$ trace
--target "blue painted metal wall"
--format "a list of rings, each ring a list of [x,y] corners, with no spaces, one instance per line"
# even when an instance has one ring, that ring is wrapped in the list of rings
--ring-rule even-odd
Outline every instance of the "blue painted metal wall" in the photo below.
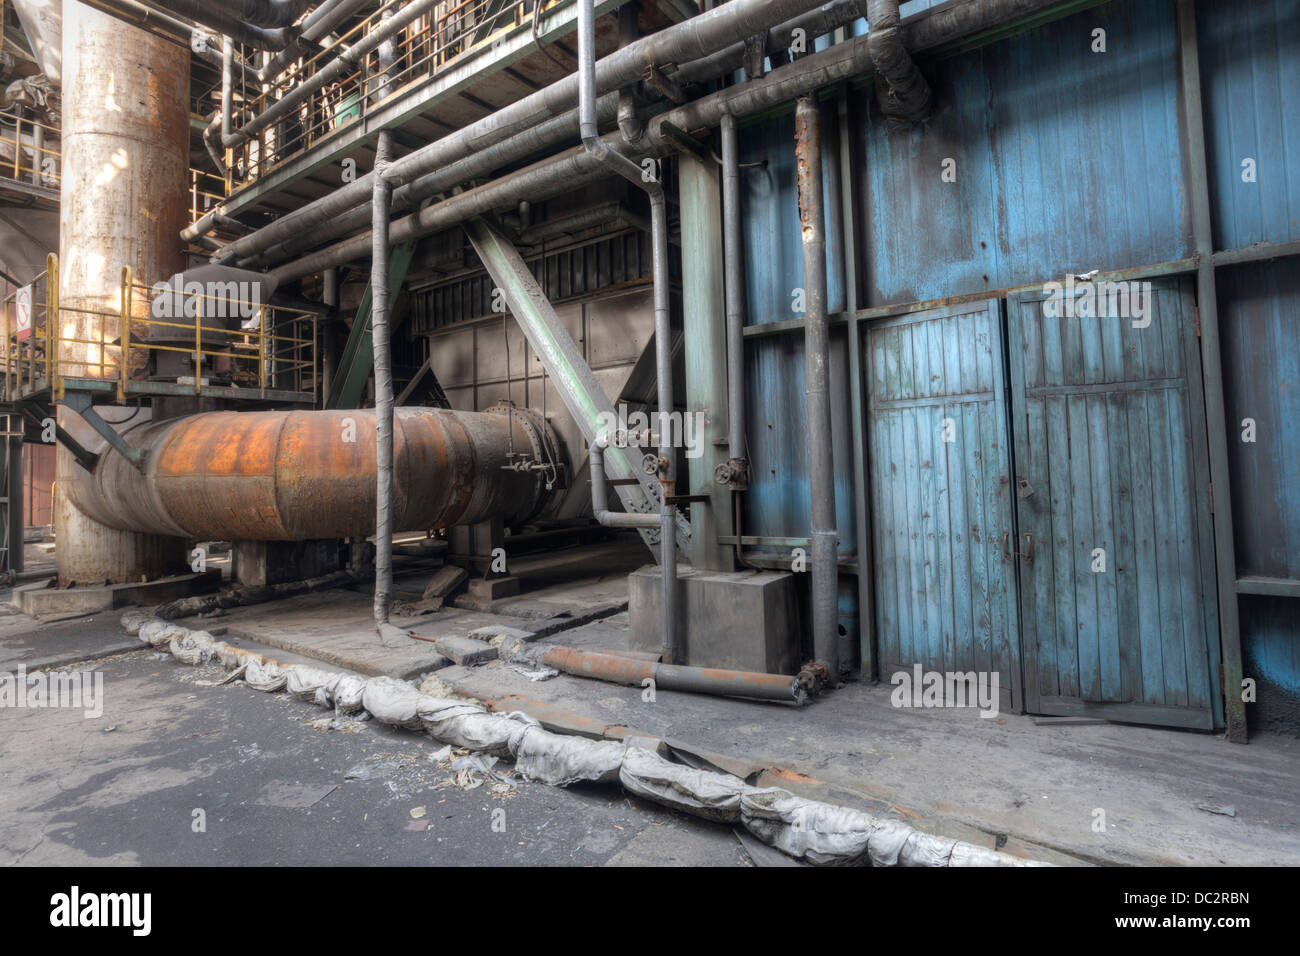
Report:
[[[933,64],[927,71],[936,95],[936,111],[928,123],[916,128],[887,125],[873,108],[870,122],[862,123],[861,218],[867,229],[866,305],[881,305],[999,289],[1077,273],[1180,259],[1190,253],[1190,224],[1183,194],[1178,119],[1178,87],[1172,2],[1109,4],[1016,38]],[[1107,53],[1091,52],[1092,30],[1106,30]],[[956,182],[945,182],[941,176],[946,159],[955,163]],[[870,91],[863,91],[856,106],[860,117],[869,105]]]
[[[851,172],[861,225],[859,304],[866,306],[913,302],[1042,282],[1070,273],[1129,268],[1182,259],[1193,254],[1186,154],[1180,131],[1179,76],[1173,0],[1118,0],[980,49],[923,64],[937,97],[934,117],[917,130],[886,126],[865,88],[850,92],[856,166]],[[1202,1],[1197,8],[1215,249],[1300,240],[1300,4],[1293,0]],[[1218,270],[1229,424],[1263,407],[1255,416],[1300,422],[1300,264],[1293,258],[1250,269]],[[754,485],[747,497],[746,534],[807,534],[806,466],[803,455],[801,335],[754,338],[747,345]],[[767,173],[749,172],[745,198],[747,282],[750,325],[789,319],[790,290],[802,282],[790,119],[782,117],[743,131],[744,160],[768,159]],[[1279,430],[1262,438],[1248,459],[1234,446],[1232,463],[1241,571],[1300,579],[1300,440]],[[1300,701],[1300,599],[1242,598],[1242,639],[1247,668]],[[850,474],[837,457],[838,517],[842,547],[850,548],[852,517]],[[838,351],[831,369],[841,421],[847,417],[846,362]],[[844,302],[840,274],[831,269],[832,310]],[[1106,31],[1106,53],[1093,53],[1091,39],[1098,26]],[[1241,160],[1255,159],[1256,182],[1241,181]],[[942,182],[943,160],[955,159],[957,182]],[[847,424],[838,426],[835,451],[849,451]],[[829,154],[835,129],[828,109],[825,120]],[[1262,501],[1269,514],[1250,517]]]
[[[1292,0],[1255,0],[1229,4],[1205,1],[1198,3],[1198,27],[1215,245],[1217,250],[1300,240],[1300,4]],[[1300,259],[1217,270],[1238,575],[1300,579],[1300,439],[1295,423],[1300,422]],[[1260,684],[1251,719],[1262,725],[1300,729],[1300,598],[1240,596],[1244,673]],[[1256,443],[1241,441],[1241,422],[1247,417],[1256,421]],[[1245,159],[1254,160],[1254,183],[1243,177]]]

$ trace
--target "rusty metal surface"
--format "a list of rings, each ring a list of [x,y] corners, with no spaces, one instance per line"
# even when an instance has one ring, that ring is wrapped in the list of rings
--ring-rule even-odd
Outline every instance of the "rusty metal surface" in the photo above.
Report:
[[[591,651],[562,646],[549,648],[541,657],[541,662],[569,674],[630,686],[644,686],[645,681],[650,680],[661,689],[799,703],[806,698],[797,676],[667,664],[625,656],[611,652]]]
[[[142,474],[118,454],[105,453],[93,474],[78,468],[68,481],[67,493],[79,509],[110,528],[201,539],[299,540],[370,535],[375,531],[375,420],[373,410],[327,410],[323,411],[215,412],[143,425],[126,432],[126,439],[146,452],[147,464]],[[510,451],[527,452],[532,445],[517,417],[426,408],[398,409],[395,420],[395,527],[401,530],[428,530],[500,516],[507,525],[522,523],[540,510],[548,493],[535,474],[505,469]]]
[[[81,4],[67,2],[63,27],[63,80],[60,257],[60,300],[65,310],[61,330],[66,336],[92,342],[119,338],[120,270],[124,264],[149,281],[167,277],[185,265],[177,233],[187,219],[189,51],[132,27]],[[65,492],[86,474],[61,445],[56,456],[55,528],[60,545],[56,556],[62,583],[138,580],[142,575],[156,576],[184,565],[179,541],[122,533],[121,526],[105,526],[80,513]],[[62,358],[87,362],[87,370],[101,375],[101,345],[79,344]],[[59,420],[66,425],[74,416],[60,409]]]

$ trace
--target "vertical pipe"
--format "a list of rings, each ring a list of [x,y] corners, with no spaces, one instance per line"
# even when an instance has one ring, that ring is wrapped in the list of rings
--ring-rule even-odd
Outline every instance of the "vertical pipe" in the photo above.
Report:
[[[743,360],[744,290],[741,270],[743,253],[741,224],[738,137],[735,119],[730,113],[724,113],[721,119],[725,299],[728,397],[728,453],[733,471],[733,480],[738,478],[741,485],[747,483],[747,464],[739,465],[746,457],[745,438]],[[745,473],[737,476],[734,471],[738,466]]]
[[[664,663],[675,664],[677,603],[676,521],[675,508],[670,499],[675,493],[675,455],[672,445],[672,423],[674,409],[668,249],[667,202],[662,184],[629,158],[609,148],[599,136],[595,71],[595,19],[594,0],[579,0],[578,17],[579,61],[579,113],[581,138],[585,149],[615,172],[646,192],[650,200],[658,414],[658,453],[660,460],[660,556],[663,612],[661,657]]]
[[[669,499],[675,494],[676,457],[671,440],[674,405],[672,351],[669,296],[667,207],[663,189],[650,193],[652,213],[652,249],[658,408],[659,412],[658,442],[663,492],[660,503],[662,595],[663,620],[661,658],[664,664],[676,664],[677,571],[675,525],[675,507]]]
[[[233,94],[233,42],[229,36],[222,36],[221,132],[223,148],[231,136],[232,126]],[[223,168],[227,165],[223,161]]]
[[[391,133],[384,129],[377,136],[374,166],[372,213],[371,311],[373,364],[375,379],[377,476],[376,515],[376,575],[374,599],[374,616],[377,627],[388,623],[392,582],[393,412],[394,404],[389,317],[389,228],[392,188],[383,175],[391,161]],[[394,59],[395,47],[391,40],[385,40],[379,51],[381,73],[375,94],[377,100],[387,93],[387,71]],[[385,20],[391,16],[390,10],[384,14]]]
[[[336,361],[336,338],[334,326],[334,314],[338,308],[339,298],[338,268],[331,268],[322,273],[322,304],[327,307],[327,313],[318,323],[321,333],[321,385],[319,391],[322,408],[329,395],[333,384]]]
[[[826,668],[828,685],[836,686],[840,679],[837,622],[837,545],[830,401],[829,396],[829,338],[827,314],[827,278],[822,186],[822,149],[820,112],[814,95],[804,95],[797,99],[795,122],[797,184],[804,265],[805,331],[805,378],[807,422],[807,450],[811,504],[811,594],[814,656]]]
[[[866,419],[864,409],[861,327],[857,318],[858,260],[854,176],[855,166],[853,162],[848,90],[847,86],[841,88],[838,100],[840,201],[842,209],[840,220],[845,290],[845,310],[849,317],[848,331],[855,522],[858,561],[857,584],[859,615],[859,650],[862,680],[874,682],[876,665],[874,597],[873,593],[874,561],[867,485],[869,462],[865,439]]]

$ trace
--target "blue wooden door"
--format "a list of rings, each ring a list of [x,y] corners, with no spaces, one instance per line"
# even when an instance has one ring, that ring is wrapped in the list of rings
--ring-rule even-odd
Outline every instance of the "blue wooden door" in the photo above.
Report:
[[[1067,307],[1066,296],[1020,295],[1008,301],[1018,533],[1012,551],[1019,559],[1026,702],[1029,712],[1065,715],[1090,714],[1110,719],[1210,729],[1219,719],[1217,608],[1213,573],[1205,426],[1194,298],[1186,281],[1171,279],[1148,284],[1143,316],[1141,286],[1125,287],[1113,298],[1081,285]]]
[[[998,673],[1000,707],[1022,708],[1014,560],[1003,557],[1000,540],[1014,532],[1000,300],[990,300],[915,314],[870,325],[864,345],[868,393],[868,418],[878,651],[882,680],[920,664],[927,672]]]

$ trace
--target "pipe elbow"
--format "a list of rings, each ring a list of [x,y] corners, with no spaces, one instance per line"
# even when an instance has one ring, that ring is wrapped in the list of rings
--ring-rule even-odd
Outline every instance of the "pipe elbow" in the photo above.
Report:
[[[900,18],[898,0],[871,0],[868,4],[868,23],[867,50],[872,63],[884,84],[877,92],[882,111],[891,119],[904,122],[919,122],[929,115],[932,103],[931,90],[905,45],[899,29]]]

